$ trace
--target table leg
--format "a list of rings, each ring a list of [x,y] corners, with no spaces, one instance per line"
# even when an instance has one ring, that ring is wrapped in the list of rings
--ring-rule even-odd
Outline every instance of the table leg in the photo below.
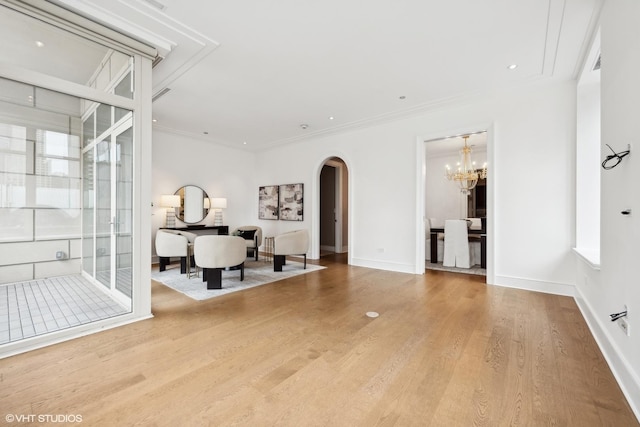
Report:
[[[438,262],[438,256],[437,233],[430,233],[430,249],[431,257],[430,261],[434,264]]]

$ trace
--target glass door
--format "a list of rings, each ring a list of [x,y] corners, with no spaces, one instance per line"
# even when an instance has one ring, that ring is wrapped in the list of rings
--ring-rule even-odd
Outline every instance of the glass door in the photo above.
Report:
[[[88,142],[84,149],[83,180],[83,269],[85,274],[94,279],[101,285],[115,298],[131,308],[132,288],[132,262],[133,232],[132,228],[133,206],[133,139],[132,116],[130,112],[124,116],[113,126],[106,126],[100,116],[106,110],[99,107],[83,122],[88,126],[95,123],[96,133],[100,132],[99,137]]]
[[[129,120],[120,130],[114,134],[113,143],[115,143],[115,156],[111,166],[115,177],[115,219],[113,234],[115,241],[115,259],[113,260],[116,273],[115,289],[130,300],[132,296],[133,233],[132,221],[133,215],[133,129]]]

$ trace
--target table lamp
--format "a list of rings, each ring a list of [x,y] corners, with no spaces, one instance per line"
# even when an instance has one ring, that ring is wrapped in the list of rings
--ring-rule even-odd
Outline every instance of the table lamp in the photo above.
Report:
[[[180,195],[161,195],[161,206],[167,208],[166,213],[166,228],[175,228],[175,208],[180,207],[181,203],[181,199]]]
[[[215,210],[214,219],[214,226],[222,226],[223,224],[222,209],[227,208],[227,198],[211,198],[211,208]]]

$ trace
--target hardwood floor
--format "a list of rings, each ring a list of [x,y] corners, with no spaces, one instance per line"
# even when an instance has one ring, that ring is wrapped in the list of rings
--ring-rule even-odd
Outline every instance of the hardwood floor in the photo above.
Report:
[[[419,276],[348,266],[340,254],[321,259],[327,269],[202,302],[194,301],[156,282],[152,284],[154,318],[0,361],[0,414],[81,414],[83,426],[147,425],[282,426],[505,426],[639,426],[573,300],[569,298],[484,285],[484,277],[431,271]],[[367,311],[379,311],[377,319],[364,316]]]

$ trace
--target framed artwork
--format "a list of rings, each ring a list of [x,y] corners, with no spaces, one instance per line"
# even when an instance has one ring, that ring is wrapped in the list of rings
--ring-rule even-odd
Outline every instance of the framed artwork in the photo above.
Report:
[[[266,220],[277,220],[279,216],[278,214],[279,192],[279,186],[275,185],[270,186],[263,186],[259,187],[259,207],[258,218]]]
[[[279,209],[280,220],[297,221],[303,221],[303,183],[295,184],[280,185]]]

